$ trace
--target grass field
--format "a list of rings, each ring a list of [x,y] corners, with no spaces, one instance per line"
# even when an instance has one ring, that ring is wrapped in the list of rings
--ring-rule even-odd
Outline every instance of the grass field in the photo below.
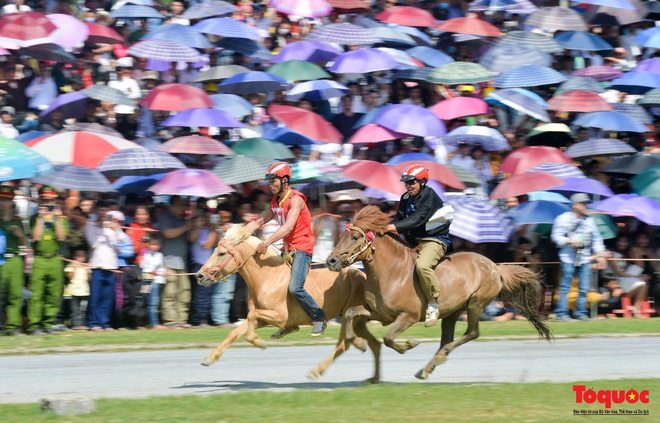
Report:
[[[58,417],[51,412],[42,412],[37,404],[0,405],[0,415],[3,423],[48,422],[196,422],[303,422],[307,423],[322,422],[524,422],[657,422],[660,415],[660,402],[657,395],[660,391],[660,379],[627,379],[612,381],[591,381],[584,383],[510,384],[484,384],[476,385],[435,383],[423,384],[388,384],[328,390],[317,389],[288,392],[249,392],[203,396],[162,397],[142,400],[96,400],[97,410],[90,415]],[[614,404],[611,410],[648,410],[649,416],[597,416],[573,415],[573,410],[606,410],[602,404],[576,404],[576,397],[572,387],[580,384],[599,390],[649,390],[651,395],[649,404]]]

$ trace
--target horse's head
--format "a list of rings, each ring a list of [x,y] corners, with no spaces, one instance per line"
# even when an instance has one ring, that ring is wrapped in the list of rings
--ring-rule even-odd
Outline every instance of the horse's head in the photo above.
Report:
[[[369,258],[372,251],[372,242],[378,233],[383,233],[390,220],[389,216],[381,212],[378,207],[371,205],[362,209],[347,226],[346,230],[342,235],[338,243],[326,260],[327,267],[333,271],[339,271],[343,268],[352,264],[357,261],[363,261]]]
[[[224,238],[220,240],[212,255],[196,274],[197,283],[205,286],[224,281],[230,275],[237,272],[254,251],[250,249],[251,253],[239,248],[240,244],[251,237],[252,233],[244,230],[244,225],[236,225],[229,229],[226,233]]]

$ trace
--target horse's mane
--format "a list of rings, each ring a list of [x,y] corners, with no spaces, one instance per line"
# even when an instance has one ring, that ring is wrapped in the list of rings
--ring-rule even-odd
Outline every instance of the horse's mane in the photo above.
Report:
[[[234,246],[244,242],[256,249],[256,248],[261,242],[261,240],[255,236],[253,236],[253,232],[245,230],[245,224],[238,224],[231,227],[225,234],[225,240]],[[276,258],[281,260],[280,252],[272,244],[268,249],[264,259]]]
[[[390,232],[387,232],[386,227],[393,220],[390,216],[382,212],[376,205],[368,205],[360,210],[354,217],[351,223],[360,228],[366,231],[371,231],[378,235],[379,234],[383,234],[383,236],[389,236],[405,247],[412,248],[409,244],[398,236]]]

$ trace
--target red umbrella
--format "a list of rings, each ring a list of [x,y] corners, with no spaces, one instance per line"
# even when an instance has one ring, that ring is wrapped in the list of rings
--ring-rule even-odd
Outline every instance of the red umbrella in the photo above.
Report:
[[[35,12],[21,12],[19,13],[11,13],[0,19],[0,43],[5,43],[9,45],[15,45],[19,47],[27,47],[40,44],[53,43],[53,37],[59,29],[44,14]]]
[[[481,19],[469,17],[461,17],[447,20],[438,25],[436,28],[443,31],[457,33],[482,36],[491,37],[498,37],[504,35],[497,27]]]
[[[429,170],[430,178],[435,180],[447,186],[458,189],[466,189],[466,186],[451,169],[437,163],[428,161],[405,161],[392,166],[393,167],[400,172],[402,172],[408,167],[414,164],[420,164],[424,166]]]
[[[436,25],[437,21],[430,12],[417,7],[407,6],[395,6],[385,10],[377,15],[375,18],[383,22],[405,26],[420,27],[432,27]]]
[[[564,112],[585,112],[608,111],[613,110],[613,106],[595,92],[583,91],[568,91],[557,94],[548,100],[546,109]]]
[[[529,172],[513,176],[504,180],[496,186],[490,195],[490,199],[501,199],[526,194],[535,191],[541,191],[565,184],[565,180],[548,172],[539,171],[537,172]]]
[[[185,84],[173,83],[160,85],[151,90],[138,104],[151,110],[174,111],[181,111],[196,108],[208,108],[214,106],[214,102],[206,92],[200,88]]]
[[[335,9],[342,13],[360,13],[369,10],[371,6],[369,0],[328,0],[328,3]]]
[[[115,30],[111,28],[101,24],[85,22],[85,26],[86,25],[89,31],[89,35],[86,42],[90,43],[113,44],[120,44],[125,42],[122,36]]]
[[[400,195],[404,190],[403,184],[400,181],[400,173],[392,167],[382,163],[368,160],[357,160],[345,166],[342,175],[359,183],[365,186],[394,194]]]
[[[279,105],[271,105],[268,109],[268,115],[285,125],[288,128],[314,140],[329,143],[342,144],[343,137],[339,131],[321,116],[313,112],[298,107]]]
[[[371,123],[363,126],[350,138],[349,143],[374,143],[408,137],[409,135],[393,131],[392,131],[377,124]]]
[[[213,155],[234,155],[235,153],[227,146],[221,142],[214,140],[215,139],[195,135],[191,136],[185,136],[171,139],[158,147],[165,152],[176,154],[198,154],[202,155],[206,154]]]
[[[468,97],[455,97],[441,101],[430,108],[430,109],[435,115],[444,120],[450,120],[468,116],[474,116],[488,114],[488,104],[483,100],[478,98]]]
[[[562,151],[557,148],[548,146],[530,146],[514,150],[504,159],[500,165],[500,171],[516,175],[522,173],[538,165],[552,163],[568,164],[572,163],[572,159],[565,155]]]

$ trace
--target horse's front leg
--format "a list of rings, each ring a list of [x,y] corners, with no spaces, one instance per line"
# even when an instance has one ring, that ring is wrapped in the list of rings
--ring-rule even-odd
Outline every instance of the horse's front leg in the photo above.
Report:
[[[392,326],[388,332],[384,337],[383,341],[385,345],[393,349],[399,353],[402,354],[418,345],[420,341],[412,340],[407,340],[403,343],[398,343],[394,340],[403,332],[418,321],[418,317],[414,317],[407,313],[403,313],[398,315]]]
[[[368,320],[360,315],[354,322],[354,329],[356,334],[361,338],[365,339],[374,356],[375,370],[373,377],[364,382],[371,384],[378,383],[380,379],[380,352],[381,344],[369,331],[366,325]]]
[[[309,371],[307,377],[311,379],[315,379],[321,376],[334,361],[350,347],[350,342],[346,338],[346,321],[344,320],[340,329],[340,332],[338,340],[334,350],[328,357],[315,368]]]
[[[247,326],[246,340],[255,346],[261,348],[266,348],[266,345],[256,332],[257,328],[270,324],[279,327],[282,320],[279,312],[275,310],[259,309],[255,309],[250,311],[249,311],[246,318]]]
[[[201,364],[205,366],[209,366],[216,362],[216,361],[220,359],[226,349],[232,344],[245,335],[248,329],[248,321],[246,320],[228,334],[226,338],[210,353],[205,357]]]
[[[348,309],[345,314],[346,338],[350,343],[355,339],[355,335],[353,327],[354,323],[353,322],[356,317],[361,316],[368,320],[371,318],[371,311],[367,309],[363,304],[359,306],[355,306]]]

